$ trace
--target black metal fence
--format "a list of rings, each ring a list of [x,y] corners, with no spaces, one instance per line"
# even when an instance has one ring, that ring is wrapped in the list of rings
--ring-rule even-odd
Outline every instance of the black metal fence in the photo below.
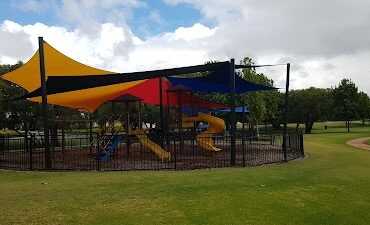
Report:
[[[83,170],[103,171],[126,170],[182,170],[223,167],[241,167],[283,162],[300,158],[304,156],[303,139],[302,133],[287,133],[286,138],[286,149],[283,148],[283,133],[266,133],[255,135],[237,133],[236,138],[235,157],[235,164],[233,164],[231,150],[230,137],[227,133],[201,137],[191,133],[185,133],[175,132],[162,135],[155,133],[144,135],[128,135],[122,134],[114,140],[116,145],[112,142],[112,137],[104,137],[84,135],[62,135],[50,140],[51,144],[51,167],[46,170]],[[20,170],[45,170],[45,153],[42,136],[31,135],[25,136],[4,136],[0,137],[0,168]]]

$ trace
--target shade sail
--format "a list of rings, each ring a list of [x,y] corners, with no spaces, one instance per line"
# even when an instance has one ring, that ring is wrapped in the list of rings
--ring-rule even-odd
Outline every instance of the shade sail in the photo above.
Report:
[[[51,76],[66,76],[87,75],[91,75],[112,74],[113,72],[108,71],[94,68],[83,64],[76,61],[66,56],[52,47],[48,43],[44,42],[44,53],[45,69],[46,77]],[[40,87],[40,72],[39,55],[39,51],[37,51],[28,62],[21,67],[13,71],[3,75],[2,78],[18,85],[30,92]]]
[[[119,96],[122,91],[129,88],[141,83],[142,81],[135,81],[137,82],[132,82],[120,84],[106,86],[87,89],[68,92],[50,95],[48,95],[48,103],[67,107],[71,108],[80,109],[90,112],[94,111],[102,104],[109,100]],[[31,101],[37,102],[41,102],[41,97],[30,98]]]
[[[122,73],[99,75],[70,76],[49,76],[46,85],[48,94],[56,94],[71,91],[86,89],[117,84],[148,79],[151,79],[161,77],[167,77],[175,75],[181,75],[185,74],[198,72],[217,71],[222,70],[223,72],[227,66],[228,69],[229,62],[220,62],[216,63],[210,64],[175,68],[159,70],[148,71],[128,73]],[[24,97],[30,98],[42,95],[41,94],[41,88],[38,88]]]
[[[217,71],[215,71],[206,76],[199,77],[195,78],[184,78],[168,77],[168,80],[174,85],[182,85],[193,90],[193,91],[204,92],[231,93],[230,84],[230,78],[228,68],[225,67]],[[235,93],[244,93],[254,91],[273,90],[277,88],[269,86],[261,85],[250,82],[240,77],[236,73],[235,78]]]
[[[156,89],[158,85],[153,84],[153,78],[163,77],[167,77],[168,81],[165,85],[182,85],[194,91],[209,92],[221,92],[226,93],[230,92],[229,83],[229,62],[221,62],[209,64],[150,71],[127,73],[115,73],[108,71],[98,69],[82,64],[64,55],[45,42],[43,44],[44,51],[45,69],[47,78],[46,85],[48,97],[48,103],[72,108],[81,109],[92,112],[103,103],[125,93],[134,95],[142,98],[144,103],[159,104],[159,90]],[[35,102],[41,102],[39,51],[37,51],[31,59],[21,67],[16,70],[2,76],[2,78],[18,85],[26,89],[29,93],[23,97]],[[183,105],[198,104],[199,107],[221,108],[225,106],[215,104],[199,99],[195,96],[184,93],[176,94],[176,98],[168,94],[169,100],[168,105]],[[236,79],[236,92],[241,93],[249,91],[264,90],[270,90],[275,88],[251,83],[237,76]],[[197,72],[209,72],[208,76],[193,79],[175,78],[170,76],[188,74]],[[169,88],[167,87],[162,94],[164,104],[166,104],[167,96],[164,92]]]
[[[161,79],[162,85],[162,104],[165,106],[188,106],[200,108],[221,109],[229,108],[227,106],[217,103],[208,101],[201,98],[193,94],[188,91],[180,91],[176,92],[172,91],[173,87],[169,81],[165,79]],[[120,92],[120,95],[124,95],[127,94],[135,96],[142,99],[142,103],[160,105],[160,90],[159,86],[160,78],[156,79],[150,79],[137,85]]]
[[[87,111],[92,112],[98,107],[109,99],[116,97],[124,90],[145,81],[146,80],[138,80],[131,82],[114,84],[103,86],[97,86],[93,88],[81,90],[74,90],[54,95],[48,94],[48,103],[78,109],[83,109]],[[64,55],[45,42],[44,43],[44,50],[45,72],[49,83],[49,77],[82,77],[105,76],[119,76],[112,72],[91,67],[78,62]],[[18,85],[30,92],[40,89],[40,76],[39,51],[37,51],[30,60],[21,67],[13,71],[3,75],[2,78]],[[76,84],[73,82],[69,83],[57,82],[55,86],[60,87],[66,86],[68,87],[72,87]],[[41,97],[38,95],[30,99],[30,101],[41,102]]]

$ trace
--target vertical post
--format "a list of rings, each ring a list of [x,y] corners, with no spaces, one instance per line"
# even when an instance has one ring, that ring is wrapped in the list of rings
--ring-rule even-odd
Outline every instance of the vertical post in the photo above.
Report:
[[[92,131],[93,127],[92,114],[93,113],[89,112],[89,140],[90,150],[90,154],[92,153],[93,143],[93,129]]]
[[[284,122],[283,139],[283,143],[284,161],[287,161],[287,146],[286,139],[287,131],[288,107],[289,89],[290,71],[290,63],[287,63],[286,83],[285,103],[284,112]]]
[[[125,120],[126,118],[125,124],[126,140],[126,153],[128,157],[130,154],[130,105],[127,101],[125,104],[126,108],[126,116]]]
[[[166,134],[165,132],[166,137],[166,141],[167,149],[170,149],[170,141],[169,134],[170,122],[173,122],[170,119],[170,108],[169,93],[167,89],[166,94],[167,103],[166,112]]]
[[[29,147],[29,159],[30,169],[32,172],[33,168],[33,143],[35,143],[34,137],[31,134],[30,138]]]
[[[242,154],[243,167],[245,167],[245,104],[243,100],[243,105],[242,114],[243,118],[242,119],[242,152],[243,156]]]
[[[236,138],[236,127],[235,108],[235,60],[231,58],[230,63],[230,69],[229,73],[230,79],[230,101],[231,113],[230,118],[231,128],[230,132],[231,144],[231,155],[230,162],[231,166],[235,166],[236,156],[236,144],[235,146]]]
[[[141,115],[141,109],[142,105],[141,100],[137,103],[139,104],[138,115],[138,129],[141,130],[142,130],[142,126]]]
[[[160,76],[159,81],[159,93],[160,109],[160,145],[163,149],[164,145],[163,140],[163,126],[164,122],[163,111],[163,96],[162,94],[163,90],[162,83],[162,79]]]
[[[299,142],[300,146],[300,150],[302,155],[300,156],[304,156],[304,147],[303,134],[301,133],[299,133],[299,137],[300,143]]]
[[[23,124],[25,144],[25,150],[28,151],[28,130],[27,113],[27,101],[28,100],[24,99],[23,104]],[[25,92],[24,93],[25,95]]]
[[[51,158],[50,154],[49,133],[48,118],[47,99],[46,78],[45,70],[44,53],[43,45],[44,41],[43,42],[43,37],[38,37],[39,47],[39,52],[40,72],[41,81],[42,101],[42,110],[43,120],[44,132],[44,136],[45,146],[44,144],[45,150],[45,165],[46,169],[51,169]]]
[[[100,153],[101,148],[100,141],[100,133],[97,133],[97,149],[96,153],[97,165],[96,163],[97,168],[96,166],[97,171],[100,171],[100,162],[101,158]]]
[[[62,131],[61,129],[62,135],[62,154],[64,157],[65,149],[65,118],[63,114],[62,119],[62,123],[61,127]]]

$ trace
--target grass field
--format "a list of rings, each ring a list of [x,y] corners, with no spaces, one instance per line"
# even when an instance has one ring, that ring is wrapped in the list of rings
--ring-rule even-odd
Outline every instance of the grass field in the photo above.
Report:
[[[323,129],[324,124],[318,124],[313,131],[315,134],[305,136],[306,159],[288,163],[251,168],[219,169],[193,171],[143,172],[55,172],[51,173],[41,172],[18,172],[0,171],[0,224],[171,224],[317,224],[353,225],[370,224],[370,151],[356,149],[345,145],[346,140],[362,137],[370,136],[370,127],[356,126],[349,135],[339,123],[330,125],[327,131]]]
[[[363,142],[366,143],[364,144],[370,145],[370,139],[367,140]]]

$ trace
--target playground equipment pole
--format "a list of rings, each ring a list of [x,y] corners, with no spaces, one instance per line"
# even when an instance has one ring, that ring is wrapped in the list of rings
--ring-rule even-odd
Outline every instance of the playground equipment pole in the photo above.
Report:
[[[231,116],[230,120],[231,126],[230,134],[231,142],[231,157],[230,162],[231,166],[235,166],[236,156],[236,147],[235,143],[236,139],[236,128],[235,109],[235,59],[231,59],[230,62],[230,89],[231,93],[230,98]]]
[[[287,123],[288,107],[289,89],[290,70],[290,63],[287,63],[287,67],[286,84],[285,102],[284,117],[284,122],[283,139],[283,147],[284,157],[284,161],[287,161],[287,148],[286,143],[287,127]]]
[[[44,40],[43,42],[43,37],[38,37],[39,47],[39,52],[40,72],[41,81],[42,101],[42,111],[43,119],[44,131],[44,135],[45,145],[44,143],[45,151],[45,165],[46,169],[51,169],[51,158],[50,154],[49,133],[48,118],[47,99],[46,78],[45,72],[44,53],[43,46]]]

